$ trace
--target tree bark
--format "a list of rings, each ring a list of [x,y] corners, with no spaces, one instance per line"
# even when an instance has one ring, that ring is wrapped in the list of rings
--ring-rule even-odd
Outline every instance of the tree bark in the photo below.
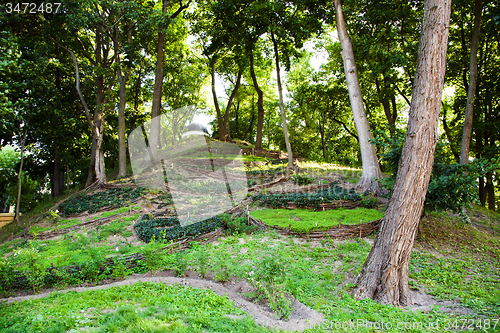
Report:
[[[230,131],[229,124],[229,118],[231,109],[235,99],[237,93],[241,85],[242,70],[243,69],[239,68],[236,82],[228,101],[225,112],[224,117],[223,127],[224,127],[223,135],[221,137],[221,132],[219,132],[219,140],[226,141],[231,141]]]
[[[55,147],[54,156],[53,174],[52,177],[52,197],[54,198],[62,194],[63,192],[64,187],[62,181],[63,180],[61,176],[61,162],[58,149],[59,148]]]
[[[370,298],[375,299],[382,303],[406,306],[411,304],[408,276],[409,262],[415,235],[417,231],[434,160],[434,153],[438,135],[439,115],[446,63],[446,55],[451,6],[451,0],[425,0],[424,17],[419,47],[414,85],[406,135],[393,192],[378,235],[365,263],[357,279],[357,285],[354,290],[354,295],[357,299]]]
[[[119,84],[119,99],[118,122],[118,134],[119,156],[119,162],[118,160],[119,167],[118,178],[126,177],[126,143],[125,132],[126,128],[125,119],[126,97],[126,85],[128,77],[128,73],[122,73],[120,56],[119,53],[120,46],[119,43],[119,34],[118,29],[116,26],[115,28],[113,41],[116,58],[117,67],[116,68]],[[126,25],[128,26],[128,42],[130,46],[131,40],[131,33],[132,31],[131,26]]]
[[[218,133],[219,139],[224,136],[224,122],[218,101],[217,95],[215,87],[215,64],[216,60],[212,58],[213,59],[209,59],[210,63],[211,73],[211,88],[213,100],[216,111],[217,118],[218,124]]]
[[[26,122],[26,127],[25,129],[23,138],[21,142],[20,166],[19,168],[18,177],[18,191],[17,196],[16,211],[15,215],[16,221],[17,226],[21,226],[20,217],[19,219],[20,213],[21,194],[22,188],[22,173],[24,158],[24,150],[27,133],[27,126],[28,124]]]
[[[464,121],[460,155],[460,164],[466,164],[468,163],[473,120],[474,98],[476,93],[477,79],[477,55],[480,33],[480,27],[482,11],[482,0],[476,0],[474,13],[475,17],[471,43],[470,60],[470,66],[469,70],[470,74],[467,95],[466,109]]]
[[[336,14],[337,30],[339,39],[342,49],[341,53],[344,64],[344,68],[348,89],[353,116],[359,139],[362,163],[362,175],[357,185],[362,191],[369,191],[375,193],[380,192],[382,188],[375,178],[382,178],[382,173],[379,166],[375,148],[369,141],[372,137],[369,123],[366,117],[356,66],[352,44],[347,32],[346,23],[343,14],[340,0],[334,0]]]
[[[289,140],[286,117],[284,106],[282,88],[280,74],[279,59],[278,46],[273,32],[271,32],[271,36],[273,44],[275,56],[275,63],[277,75],[277,80],[279,99],[279,103],[282,119],[285,141],[286,146],[288,155],[288,164],[287,168],[289,169],[293,168],[293,155],[291,147]]]
[[[258,109],[257,126],[257,132],[256,137],[255,148],[258,150],[262,149],[262,143],[263,125],[264,117],[263,96],[263,92],[260,88],[258,84],[254,68],[254,57],[253,50],[250,54],[250,68],[253,84],[258,96],[257,109]]]
[[[494,211],[495,211],[495,194],[493,182],[493,174],[489,172],[486,176],[486,181],[487,179],[486,185],[486,189],[488,201],[488,209]]]
[[[157,55],[154,86],[152,104],[151,115],[151,119],[160,115],[161,111],[161,104],[162,88],[164,72],[164,55],[165,37],[165,33],[160,31],[158,34]],[[162,0],[162,13],[165,14],[168,8],[169,4],[169,0]]]

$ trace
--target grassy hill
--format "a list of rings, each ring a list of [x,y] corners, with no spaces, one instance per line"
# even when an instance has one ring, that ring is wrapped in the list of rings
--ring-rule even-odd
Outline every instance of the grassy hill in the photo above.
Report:
[[[477,207],[470,210],[471,224],[464,224],[459,217],[447,212],[428,213],[421,221],[410,263],[410,285],[413,290],[414,305],[408,309],[401,309],[367,300],[357,301],[349,293],[377,235],[340,241],[332,238],[312,239],[283,235],[275,230],[263,231],[246,225],[246,215],[220,215],[224,227],[193,241],[182,240],[142,242],[133,226],[146,215],[152,222],[151,228],[174,228],[176,223],[168,219],[174,216],[172,202],[167,193],[144,190],[136,198],[124,197],[121,190],[133,185],[124,179],[108,189],[68,194],[66,203],[73,202],[71,213],[63,217],[64,209],[53,200],[25,215],[23,237],[14,237],[20,230],[14,223],[0,230],[1,243],[0,280],[4,299],[0,305],[0,331],[6,332],[277,332],[299,330],[309,332],[374,332],[383,324],[382,332],[406,332],[467,331],[471,324],[475,331],[500,332],[500,262],[500,215]],[[347,171],[337,166],[304,163],[302,177],[288,177],[278,166],[269,165],[247,166],[250,186],[264,184],[284,176],[289,178],[275,186],[292,186],[317,190],[333,182],[349,189],[359,170]],[[358,221],[367,209],[311,211],[264,207],[262,201],[248,201],[252,215],[288,227],[290,220],[298,222],[297,232],[334,226],[340,221],[346,225],[349,218]],[[379,218],[384,210],[384,199],[377,198],[378,206],[366,219]],[[249,195],[275,193],[275,187],[261,187]],[[78,210],[76,203],[88,203],[82,212]],[[90,205],[92,197],[97,198],[96,206]]]

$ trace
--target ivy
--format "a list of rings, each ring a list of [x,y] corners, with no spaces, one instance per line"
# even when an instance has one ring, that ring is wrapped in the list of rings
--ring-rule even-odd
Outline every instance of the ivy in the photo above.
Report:
[[[132,200],[137,198],[144,194],[146,190],[143,188],[134,188],[118,188],[100,192],[90,195],[81,194],[74,197],[62,204],[59,208],[60,213],[64,216],[78,214],[87,211],[90,213],[94,213],[105,207],[114,206],[122,206],[124,202]]]
[[[224,226],[224,222],[217,216],[185,226],[181,226],[178,217],[152,219],[150,215],[144,215],[134,226],[138,236],[143,242],[148,242],[152,239],[168,241],[197,235],[207,233]]]
[[[299,207],[308,207],[312,206],[318,208],[320,204],[337,200],[360,201],[362,198],[354,189],[348,190],[339,186],[334,183],[327,189],[318,190],[311,193],[296,193],[274,194],[267,194],[269,195],[262,194],[254,195],[252,199],[260,201],[263,205],[274,207],[286,207],[289,202],[293,202]]]

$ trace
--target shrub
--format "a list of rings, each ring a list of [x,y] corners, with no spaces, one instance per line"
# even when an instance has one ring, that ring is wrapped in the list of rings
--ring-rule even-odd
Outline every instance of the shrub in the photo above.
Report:
[[[246,217],[237,217],[234,219],[230,219],[227,221],[228,233],[232,234],[235,233],[237,234],[242,233],[250,234],[259,230],[258,227],[257,227],[253,225],[249,225]]]
[[[285,294],[285,290],[287,282],[286,273],[286,266],[279,255],[273,251],[270,252],[268,256],[264,257],[258,264],[257,268],[253,277],[250,278],[250,282],[254,285],[258,293],[262,294],[268,299],[270,308],[283,319],[288,320],[293,310],[291,307],[291,301],[286,298]]]
[[[456,163],[451,163],[451,159],[446,154],[445,149],[447,145],[445,142],[439,141],[436,147],[434,163],[430,181],[424,205],[424,209],[428,211],[446,209],[451,210],[452,212],[461,214],[463,219],[468,220],[467,216],[464,213],[464,209],[470,207],[473,202],[477,200],[478,177],[485,177],[487,173],[500,169],[500,158],[496,159],[478,159],[465,165],[461,165]],[[390,138],[380,133],[376,133],[377,136],[372,141],[375,145],[387,151],[380,161],[385,162],[387,169],[392,173],[390,177],[380,181],[384,187],[392,192],[398,169],[398,165],[402,150],[404,139],[404,134],[400,133],[392,138]]]
[[[28,282],[34,293],[37,293],[45,284],[45,278],[47,274],[46,265],[42,263],[42,257],[37,250],[31,246],[21,250],[19,254],[22,265],[23,270]]]

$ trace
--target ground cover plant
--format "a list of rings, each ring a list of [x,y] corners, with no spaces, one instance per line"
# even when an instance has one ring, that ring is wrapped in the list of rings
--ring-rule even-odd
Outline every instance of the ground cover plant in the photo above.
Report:
[[[130,286],[115,287],[105,290],[86,291],[82,293],[70,292],[66,294],[54,294],[48,298],[0,305],[0,327],[3,332],[75,332],[80,330],[98,332],[218,332],[271,332],[258,326],[239,309],[235,307],[230,300],[211,291],[177,285],[169,286],[159,283],[138,283]],[[236,320],[227,316],[241,316]]]
[[[209,275],[220,281],[243,279],[261,288],[246,295],[249,300],[266,301],[278,316],[285,317],[290,308],[285,300],[291,295],[303,303],[321,312],[327,320],[320,326],[305,332],[323,332],[335,323],[364,321],[392,323],[394,327],[385,332],[402,332],[395,327],[398,322],[405,322],[414,325],[404,332],[436,332],[430,328],[437,321],[451,325],[456,321],[460,324],[465,320],[489,320],[490,328],[482,331],[493,332],[494,320],[500,315],[500,303],[494,291],[499,289],[498,274],[499,263],[485,253],[479,255],[478,260],[473,261],[466,255],[445,260],[428,253],[415,250],[410,263],[410,276],[412,288],[426,290],[443,300],[452,300],[468,306],[472,311],[462,315],[442,312],[437,308],[428,312],[408,311],[368,300],[357,301],[349,293],[354,278],[359,271],[370,249],[370,244],[362,239],[339,242],[334,240],[327,240],[307,242],[291,237],[283,237],[272,231],[248,235],[243,233],[223,237],[216,242],[205,245],[192,244],[192,248],[173,256],[169,252],[149,256],[158,262],[149,265],[152,270],[178,269],[180,276],[186,270],[194,270],[205,276]],[[154,311],[148,307],[156,299],[150,295],[170,294],[169,287],[152,285],[143,290],[148,284],[142,284],[86,293],[74,293],[18,303],[0,305],[1,323],[26,331],[61,331],[81,328],[94,328],[98,331],[133,331],[141,327],[148,331],[155,331],[149,325],[157,324],[159,330],[176,326],[159,311]],[[187,309],[179,312],[175,318],[183,324],[179,327],[187,332],[239,332],[244,330],[266,332],[271,330],[256,327],[251,319],[226,321],[222,316],[227,313],[241,314],[238,309],[224,307],[228,299],[220,298],[209,315],[200,310],[201,317],[212,316],[211,320],[194,321],[195,316],[185,307],[184,300],[172,296],[169,303],[155,303],[161,309]],[[152,252],[164,245],[158,242],[150,242]],[[205,294],[195,294],[201,304],[207,303]],[[355,332],[374,332],[370,327],[359,327]],[[333,331],[350,332],[354,330],[346,328]],[[124,320],[130,316],[129,323]]]
[[[84,212],[94,213],[102,208],[115,205],[120,206],[128,201],[133,200],[144,194],[146,190],[142,188],[135,188],[132,187],[128,188],[116,188],[105,191],[101,191],[91,195],[79,194],[69,199],[59,206],[60,215],[67,216],[77,214]]]
[[[337,200],[341,200],[358,201],[362,200],[361,195],[357,193],[354,189],[348,190],[333,183],[330,187],[331,188],[318,190],[314,192],[300,193],[269,194],[258,194],[253,196],[254,200],[259,201],[261,205],[269,206],[274,208],[287,206],[289,202],[292,202],[299,207],[312,207],[319,208],[320,203],[325,203]]]
[[[276,226],[282,228],[289,228],[293,231],[305,233],[315,230],[327,230],[340,224],[346,225],[350,225],[373,221],[383,217],[383,213],[377,210],[364,208],[352,209],[346,209],[340,208],[337,209],[315,212],[311,210],[303,209],[292,209],[294,210],[282,209],[254,210],[249,214],[270,226]]]

